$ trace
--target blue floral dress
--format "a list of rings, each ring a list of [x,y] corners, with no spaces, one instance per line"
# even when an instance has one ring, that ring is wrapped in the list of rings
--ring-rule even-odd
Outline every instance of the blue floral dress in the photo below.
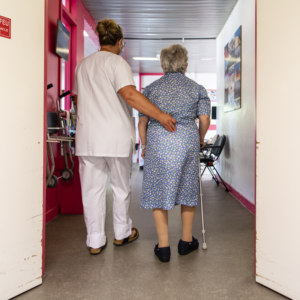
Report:
[[[172,209],[176,205],[180,204],[192,207],[198,205],[199,189],[199,152],[200,148],[199,131],[195,122],[198,115],[210,115],[211,109],[211,102],[204,87],[198,84],[181,73],[169,73],[145,88],[144,95],[155,105],[164,112],[168,113],[176,119],[176,133],[169,132],[157,121],[151,118],[147,131],[147,138],[146,151],[144,165],[144,172],[141,202],[141,207],[147,209],[162,208],[166,210]],[[140,113],[140,117],[146,116]]]

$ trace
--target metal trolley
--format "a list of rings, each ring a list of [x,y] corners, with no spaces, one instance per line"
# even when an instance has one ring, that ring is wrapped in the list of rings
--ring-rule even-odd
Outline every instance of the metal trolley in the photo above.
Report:
[[[54,188],[58,183],[58,179],[62,178],[63,180],[68,181],[73,177],[73,173],[74,163],[72,158],[72,154],[70,146],[70,142],[74,141],[76,137],[68,137],[67,130],[64,117],[64,112],[60,108],[60,100],[70,94],[70,90],[58,96],[56,101],[57,105],[57,112],[47,112],[47,146],[46,169],[46,176],[47,174],[46,186],[50,188]],[[55,165],[53,153],[51,143],[61,143],[62,145],[65,167],[61,173],[61,177],[58,178],[54,175]],[[59,131],[61,136],[52,136],[49,134],[57,133]],[[50,84],[47,87],[48,90],[54,86]],[[51,164],[51,169],[49,163],[48,156],[49,156]],[[71,165],[71,167],[69,167],[68,157]],[[59,127],[56,126],[59,124]]]

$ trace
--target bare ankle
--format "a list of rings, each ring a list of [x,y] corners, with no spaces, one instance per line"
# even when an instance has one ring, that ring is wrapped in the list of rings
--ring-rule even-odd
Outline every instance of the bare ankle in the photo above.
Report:
[[[182,241],[187,242],[192,242],[192,236],[182,236]]]
[[[160,243],[158,244],[158,248],[160,248],[169,247],[169,243],[168,242],[166,243]]]

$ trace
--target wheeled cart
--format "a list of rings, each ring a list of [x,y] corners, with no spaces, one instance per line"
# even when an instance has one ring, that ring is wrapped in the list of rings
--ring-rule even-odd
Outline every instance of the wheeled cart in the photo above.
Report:
[[[50,188],[54,188],[58,183],[58,179],[62,178],[66,181],[70,180],[73,176],[73,172],[74,164],[70,147],[70,142],[76,139],[73,137],[68,137],[67,132],[65,121],[63,117],[63,112],[60,108],[60,100],[71,93],[68,91],[59,96],[56,101],[57,103],[57,112],[47,112],[47,146],[46,169],[46,173],[47,177],[46,186]],[[65,169],[61,173],[61,177],[58,178],[54,175],[55,165],[51,144],[51,143],[62,143],[64,160],[65,162]],[[51,133],[56,133],[60,130],[61,136],[50,136]],[[46,87],[48,89],[54,86],[50,84]],[[68,156],[70,161],[71,166],[69,169]],[[50,169],[48,157],[49,159],[50,157],[51,167]],[[59,127],[56,125],[59,124]]]
[[[68,137],[67,133],[67,129],[65,121],[63,117],[64,112],[60,109],[60,99],[70,94],[70,90],[57,98],[57,109],[59,120],[61,135],[62,138],[65,138],[60,142],[62,143],[64,160],[65,164],[65,168],[61,173],[62,178],[66,181],[70,180],[73,176],[73,172],[74,164],[71,151],[70,144],[73,138]],[[70,161],[71,166],[69,169],[68,156]]]

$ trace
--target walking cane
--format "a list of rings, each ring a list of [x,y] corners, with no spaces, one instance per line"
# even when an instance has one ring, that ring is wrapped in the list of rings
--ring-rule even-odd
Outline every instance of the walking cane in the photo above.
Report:
[[[203,201],[202,184],[201,168],[200,161],[200,156],[199,158],[199,183],[200,201],[201,212],[202,226],[202,241],[203,239],[202,247],[205,251],[207,248],[207,246],[205,236],[205,227],[204,220],[203,205]]]

